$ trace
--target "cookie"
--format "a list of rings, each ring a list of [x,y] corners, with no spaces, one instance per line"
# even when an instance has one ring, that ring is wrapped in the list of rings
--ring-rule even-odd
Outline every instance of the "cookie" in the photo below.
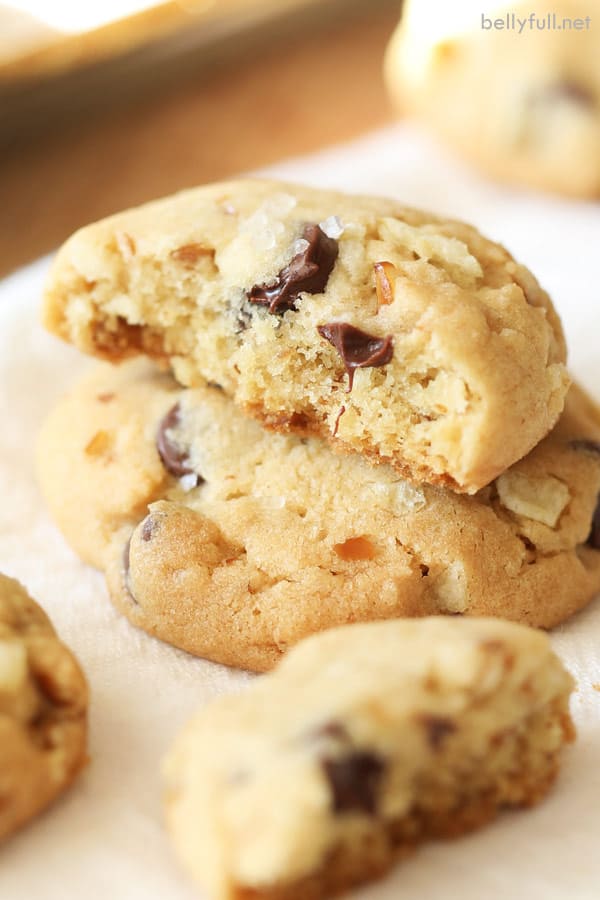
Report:
[[[388,465],[373,466],[359,455],[336,455],[321,440],[269,433],[241,414],[219,387],[185,389],[141,359],[115,367],[102,363],[51,414],[42,432],[38,452],[40,481],[51,511],[69,542],[84,559],[106,571],[112,600],[135,625],[185,650],[226,664],[257,670],[270,669],[286,649],[311,633],[345,623],[441,613],[499,616],[542,627],[555,626],[588,602],[600,588],[600,539],[591,527],[600,487],[600,436],[600,412],[574,387],[558,426],[537,448],[488,487],[472,497],[405,481]]]
[[[406,0],[402,20],[387,49],[385,68],[389,92],[403,114],[412,114],[467,159],[498,178],[581,198],[600,197],[600,69],[597,63],[600,41],[594,22],[599,6],[590,0],[559,0],[548,9],[532,11],[530,3],[517,3],[504,8],[468,4],[447,17],[440,16],[438,0]]]
[[[226,697],[206,707],[179,737],[165,764],[167,821],[176,850],[184,864],[214,900],[318,900],[384,873],[394,861],[426,838],[458,835],[486,823],[503,808],[529,806],[542,798],[554,780],[564,744],[575,736],[568,705],[573,682],[541,632],[492,619],[464,621],[434,616],[421,621],[373,623],[335,629],[309,639],[293,650],[274,673],[257,681],[242,695]]]
[[[58,638],[49,619],[18,582],[0,574],[0,841],[44,809],[71,784],[86,762],[87,722],[87,688],[85,679],[71,652]]]
[[[564,338],[549,299],[527,270],[469,226],[405,208],[390,200],[351,196],[264,181],[242,181],[203,187],[111,218],[76,233],[59,252],[47,288],[44,317],[49,329],[87,352],[113,360],[141,352],[171,364],[179,382],[190,387],[214,381],[241,407],[271,429],[325,437],[336,447],[388,462],[410,480],[442,484],[472,494],[525,454],[550,430],[562,409],[567,388]]]

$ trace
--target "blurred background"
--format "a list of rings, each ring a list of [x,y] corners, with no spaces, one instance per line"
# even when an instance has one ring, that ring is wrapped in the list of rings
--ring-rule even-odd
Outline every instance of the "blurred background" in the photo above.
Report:
[[[354,137],[392,120],[393,114],[383,85],[382,56],[399,16],[399,0],[183,0],[158,4],[148,0],[15,0],[0,7],[0,276],[54,248],[77,227],[112,212],[194,184],[222,178]]]

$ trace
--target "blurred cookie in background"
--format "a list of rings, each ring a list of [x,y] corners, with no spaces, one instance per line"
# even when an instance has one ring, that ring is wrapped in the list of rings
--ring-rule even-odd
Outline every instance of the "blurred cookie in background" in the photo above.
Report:
[[[405,4],[404,15],[388,47],[385,62],[386,82],[398,110],[413,115],[472,162],[499,179],[581,198],[598,198],[600,193],[600,0],[555,0],[551,3],[497,3],[482,13],[482,5],[470,0],[445,5],[433,0],[411,0]]]

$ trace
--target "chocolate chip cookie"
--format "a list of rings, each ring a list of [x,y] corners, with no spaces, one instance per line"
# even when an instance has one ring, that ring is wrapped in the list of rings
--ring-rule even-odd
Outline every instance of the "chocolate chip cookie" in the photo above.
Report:
[[[220,662],[256,670],[268,670],[289,647],[313,632],[349,622],[443,613],[497,616],[551,628],[587,603],[600,588],[600,548],[597,507],[600,475],[600,414],[580,390],[572,388],[565,411],[554,431],[526,457],[475,496],[467,496],[406,481],[390,465],[373,466],[360,455],[335,455],[319,439],[269,433],[241,414],[217,385],[185,389],[143,359],[116,366],[101,364],[51,414],[41,436],[38,456],[40,481],[52,513],[71,544],[84,559],[106,571],[112,599],[132,622],[173,645]]]
[[[567,388],[564,339],[552,305],[531,274],[504,250],[467,225],[404,208],[392,200],[353,196],[264,181],[243,181],[206,186],[108,219],[76,233],[59,253],[48,285],[44,320],[49,329],[87,352],[115,361],[140,352],[170,364],[179,382],[190,387],[214,381],[245,410],[271,429],[325,437],[336,447],[391,463],[401,475],[417,482],[438,483],[468,494],[479,490],[526,453],[550,430],[561,412]]]
[[[390,93],[403,113],[411,113],[473,163],[502,179],[582,198],[600,197],[600,69],[597,62],[600,49],[597,21],[599,6],[591,0],[558,0],[550,5],[512,4],[467,4],[441,15],[439,0],[406,0],[402,19],[387,51],[385,69]]]
[[[242,695],[223,698],[204,709],[179,738],[165,763],[167,822],[179,857],[213,900],[319,900],[385,872],[395,860],[426,838],[458,835],[490,821],[502,808],[528,806],[540,800],[554,780],[564,744],[575,737],[568,706],[573,683],[542,632],[492,619],[472,621],[435,617],[424,620],[365,624],[336,629],[310,638],[293,650],[274,673],[258,680]]]
[[[69,650],[58,638],[47,616],[16,581],[0,574],[0,841],[40,812],[70,785],[86,762],[87,716],[87,686],[79,666]]]

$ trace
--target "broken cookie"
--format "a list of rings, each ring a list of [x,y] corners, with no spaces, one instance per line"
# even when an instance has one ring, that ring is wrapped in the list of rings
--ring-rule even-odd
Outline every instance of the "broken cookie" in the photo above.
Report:
[[[564,745],[575,736],[568,709],[573,682],[542,632],[492,619],[466,620],[433,617],[425,620],[366,624],[335,629],[302,642],[273,673],[254,682],[242,695],[225,697],[208,706],[188,725],[170,753],[165,765],[167,822],[176,851],[189,872],[215,900],[321,900],[381,874],[418,843],[432,837],[456,836],[484,824],[505,808],[530,806],[541,799],[554,781]]]
[[[271,429],[324,437],[336,448],[388,463],[409,480],[443,485],[460,492],[475,493],[535,446],[554,425],[562,409],[568,385],[563,334],[550,300],[530,273],[504,250],[469,226],[403,207],[392,200],[346,195],[255,179],[201,187],[108,219],[79,231],[58,254],[47,288],[44,317],[47,328],[87,352],[113,361],[142,353],[169,364],[182,386],[218,383],[236,404]]]

